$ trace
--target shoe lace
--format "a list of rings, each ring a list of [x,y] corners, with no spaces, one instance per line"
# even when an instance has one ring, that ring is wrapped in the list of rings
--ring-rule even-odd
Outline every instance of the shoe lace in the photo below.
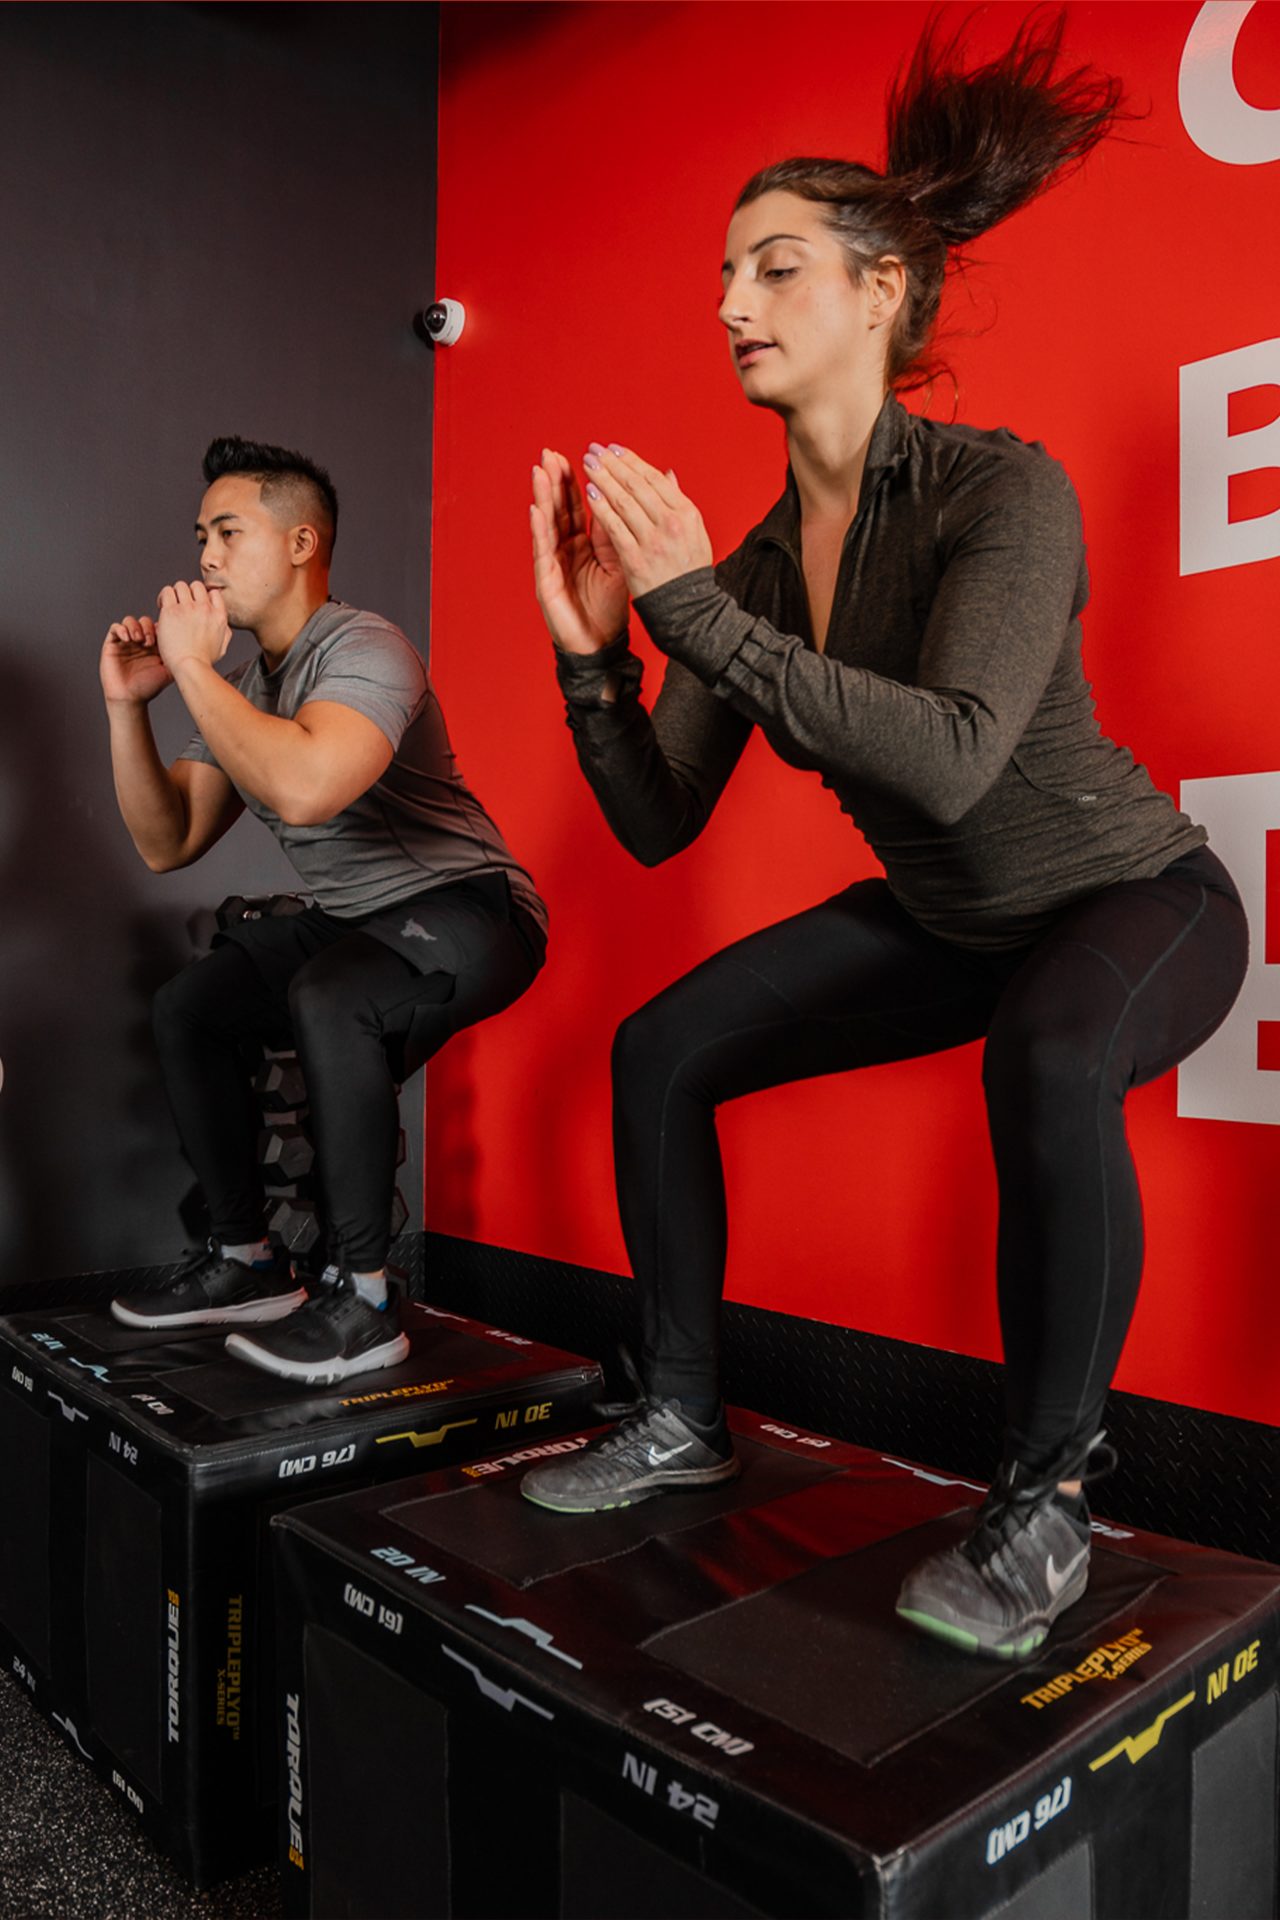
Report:
[[[341,1323],[355,1314],[360,1303],[360,1297],[348,1283],[340,1278],[336,1281],[319,1286],[311,1295],[308,1305],[311,1312]]]
[[[599,1456],[609,1456],[632,1445],[654,1416],[662,1410],[666,1403],[648,1393],[628,1349],[621,1345],[618,1350],[623,1372],[634,1391],[634,1398],[623,1401],[600,1401],[593,1403],[593,1409],[602,1418],[618,1422],[614,1429],[594,1444],[592,1451]]]
[[[174,1278],[175,1282],[190,1278],[212,1263],[221,1263],[223,1257],[217,1244],[211,1236],[202,1246],[189,1248],[185,1250],[175,1271]]]
[[[618,1350],[623,1372],[635,1392],[631,1400],[615,1401],[598,1401],[593,1403],[593,1410],[606,1420],[625,1420],[660,1404],[649,1395],[628,1349],[621,1345]]]
[[[1049,1468],[1032,1473],[1017,1461],[1004,1465],[978,1512],[975,1528],[961,1548],[974,1565],[983,1565],[1028,1521],[1033,1511],[1053,1497],[1061,1481],[1078,1479],[1086,1485],[1114,1470],[1118,1457],[1115,1448],[1108,1441],[1103,1430],[1088,1441],[1063,1450]]]

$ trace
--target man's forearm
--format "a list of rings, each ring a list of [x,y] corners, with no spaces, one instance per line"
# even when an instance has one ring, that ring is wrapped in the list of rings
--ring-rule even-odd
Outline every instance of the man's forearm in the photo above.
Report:
[[[181,863],[185,856],[188,824],[185,800],[173,783],[158,753],[145,704],[107,704],[114,785],[121,815],[143,861],[156,872]]]
[[[259,712],[235,687],[231,686],[213,666],[194,658],[177,662],[173,676],[190,713],[220,767],[235,785],[289,821],[299,809],[311,769],[309,751],[311,743],[304,729],[295,722]]]

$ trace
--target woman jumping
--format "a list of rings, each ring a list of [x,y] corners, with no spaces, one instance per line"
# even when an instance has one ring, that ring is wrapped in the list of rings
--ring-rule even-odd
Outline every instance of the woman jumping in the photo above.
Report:
[[[1179,1063],[1223,1021],[1244,978],[1248,931],[1238,894],[1204,834],[1098,726],[1079,651],[1087,584],[1079,509],[1066,473],[1037,443],[911,415],[894,395],[922,369],[950,257],[1082,160],[1116,119],[1118,85],[1088,70],[1062,71],[1062,25],[1029,23],[997,61],[965,72],[959,44],[926,35],[888,101],[888,168],[797,158],[764,169],[741,192],[728,231],[720,314],[744,396],[784,420],[789,464],[782,498],[717,568],[701,518],[674,478],[618,445],[593,443],[585,457],[590,523],[569,461],[549,450],[534,473],[534,571],[582,768],[621,844],[648,866],[685,849],[705,825],[755,725],[787,765],[817,771],[883,863],[885,878],[866,880],[711,957],[623,1023],[614,1050],[616,1170],[622,1226],[644,1304],[643,1397],[602,1441],[525,1479],[529,1499],[566,1513],[620,1506],[667,1489],[714,1485],[738,1471],[720,1400],[717,1347],[727,1236],[716,1105],[779,1083],[932,1053],[986,1036],[983,1078],[1000,1198],[997,1274],[1008,1400],[1004,1462],[967,1539],[913,1569],[897,1602],[905,1619],[964,1648],[1008,1657],[1030,1652],[1087,1585],[1091,1525],[1082,1483],[1107,1463],[1100,1423],[1141,1278],[1143,1223],[1124,1122],[1124,1095]],[[669,665],[650,717],[625,629],[628,597]]]

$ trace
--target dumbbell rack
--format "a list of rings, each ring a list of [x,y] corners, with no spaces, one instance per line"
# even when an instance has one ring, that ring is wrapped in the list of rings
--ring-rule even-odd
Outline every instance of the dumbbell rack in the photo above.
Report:
[[[301,1067],[295,1050],[264,1048],[262,1060],[252,1079],[263,1122],[259,1134],[259,1162],[268,1198],[268,1229],[273,1238],[290,1253],[300,1273],[317,1277],[324,1253],[324,1233],[314,1172],[314,1147],[308,1124],[308,1097]],[[302,912],[311,902],[303,895],[283,894],[267,896],[229,896],[215,911],[216,927],[223,931],[239,921]],[[410,1210],[399,1186],[393,1196],[390,1227],[392,1241],[405,1229]],[[405,1162],[407,1142],[402,1128],[398,1140],[397,1167]]]
[[[259,1134],[259,1160],[269,1200],[268,1225],[271,1235],[292,1254],[297,1264],[309,1271],[318,1258],[323,1242],[314,1174],[314,1148],[309,1131],[306,1087],[296,1053],[289,1049],[265,1049],[263,1063],[252,1082],[260,1104],[263,1124]],[[393,1240],[403,1231],[408,1219],[408,1204],[398,1186],[393,1195],[390,1229]],[[403,1128],[398,1135],[397,1167],[405,1162],[406,1142]]]

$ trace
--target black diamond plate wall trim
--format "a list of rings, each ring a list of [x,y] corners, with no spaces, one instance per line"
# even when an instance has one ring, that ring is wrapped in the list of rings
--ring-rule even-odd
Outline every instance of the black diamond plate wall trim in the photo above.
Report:
[[[784,1420],[985,1482],[1000,1458],[1000,1368],[993,1363],[768,1311],[729,1303],[723,1314],[723,1361],[726,1398]],[[1093,1504],[1099,1516],[1280,1563],[1280,1428],[1118,1392],[1108,1402],[1108,1431],[1121,1456],[1117,1471],[1094,1490]],[[638,1318],[633,1283],[618,1276],[443,1235],[424,1235],[424,1298],[449,1309],[484,1316],[513,1330],[602,1360],[613,1392],[628,1392],[617,1365],[618,1343],[639,1349]]]

